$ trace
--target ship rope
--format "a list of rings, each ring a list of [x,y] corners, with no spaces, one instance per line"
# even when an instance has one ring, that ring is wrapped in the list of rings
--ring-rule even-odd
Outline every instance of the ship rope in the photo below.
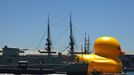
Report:
[[[67,46],[65,49],[61,50],[61,52],[65,52],[65,50],[66,50],[71,46]]]
[[[53,44],[58,43],[62,40],[64,35],[66,35],[64,34],[68,32],[66,31],[70,28],[69,27],[68,25],[58,36],[57,34],[57,38],[56,36],[57,40],[56,38]]]
[[[75,36],[76,36],[76,34],[80,36],[83,36],[82,33],[80,31],[73,23],[73,40],[74,40],[75,44],[74,46],[75,46],[75,51],[76,51],[81,48],[78,48],[79,45],[82,45],[76,41]],[[68,32],[68,29],[69,29],[69,25],[67,25],[67,27],[63,31],[61,31],[61,33],[59,35],[57,35],[56,39],[53,44],[57,43],[56,44],[58,43],[61,42],[62,39],[63,39],[64,35]],[[65,49],[60,50],[61,52],[65,52],[70,46],[65,47]],[[65,17],[63,20],[60,20],[62,21],[66,19]],[[57,22],[58,23],[61,21]],[[68,23],[67,23],[68,24]],[[82,39],[82,38],[81,38]],[[64,40],[65,41],[65,40]],[[61,45],[60,45],[61,46]]]
[[[32,44],[33,44],[34,41],[37,36],[40,32],[43,32],[41,31],[45,29],[44,23],[47,21],[47,18],[44,18],[44,19],[40,26],[35,32],[26,44],[24,44],[24,48],[28,47]]]
[[[67,34],[69,29],[69,25],[66,24],[68,24],[68,20],[69,16],[68,15],[63,18],[57,21],[53,24],[50,25],[53,26],[59,27],[59,25],[63,25],[62,21],[63,23],[63,21],[67,21],[65,25],[64,23],[64,26],[67,25],[61,32],[58,36],[57,34],[56,37],[53,42],[52,48],[53,50],[53,45],[60,43],[63,39],[63,37]],[[74,36],[76,36],[77,33],[77,36],[78,35],[81,36],[83,36],[79,29],[76,27],[77,26],[73,24],[73,34],[74,34],[73,36],[74,40],[75,44],[74,47],[75,45],[75,51],[79,49],[80,48],[78,48],[80,43],[76,41],[75,37]],[[43,31],[43,36],[41,36],[41,38],[34,49],[34,50],[38,50],[44,40],[44,39],[46,36],[47,31],[46,28],[44,33]],[[66,46],[68,47],[63,47],[66,49],[61,49],[58,51],[65,52],[65,50],[66,50],[71,46]],[[44,20],[42,24],[40,25],[42,26],[43,24],[44,27],[39,27],[42,28],[44,29],[45,28],[44,23]],[[29,43],[24,45],[27,45],[25,46],[31,45]],[[33,39],[30,39],[31,41],[32,44]],[[38,30],[42,31],[42,29],[37,30],[40,31]],[[65,41],[68,42],[66,40],[68,39],[64,40],[65,43]],[[37,37],[37,33],[36,31],[36,35]],[[60,45],[60,48],[62,45],[64,44]],[[35,34],[34,37],[32,38],[35,38]],[[47,21],[47,18],[46,19]]]
[[[57,21],[53,24],[51,25],[58,26],[59,26],[60,23],[64,21],[66,21],[66,18],[67,20],[69,16],[68,15],[63,18]],[[63,25],[63,24],[62,23],[62,25]]]
[[[54,45],[55,43],[59,42],[63,36],[63,34],[65,34],[69,27],[67,26],[62,32],[60,35],[58,35],[58,39],[55,41],[55,42],[53,42]],[[43,33],[43,35],[40,40],[36,47],[35,50],[38,50],[43,40],[43,42],[47,32],[47,30],[45,31],[45,33]],[[68,16],[64,17],[63,19],[61,19],[56,22],[57,23],[51,24],[51,26],[57,26],[57,25],[60,25],[58,23],[65,21],[68,18]],[[52,49],[53,49],[53,45],[52,45]],[[47,20],[47,19],[46,19]],[[43,23],[44,24],[44,23]],[[57,40],[58,40],[58,41]],[[57,42],[56,41],[57,41]]]
[[[45,36],[47,32],[47,29],[44,34],[41,38],[35,49],[35,50],[39,49],[39,47],[44,39]]]

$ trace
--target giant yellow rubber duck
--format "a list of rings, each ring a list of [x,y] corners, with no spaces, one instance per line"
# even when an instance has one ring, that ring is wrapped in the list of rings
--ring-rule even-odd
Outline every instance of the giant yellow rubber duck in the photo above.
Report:
[[[121,55],[125,53],[121,51],[120,43],[113,37],[103,36],[104,37],[100,37],[95,40],[94,47],[94,53],[90,54],[81,54],[77,55],[77,60],[78,58],[79,62],[84,62],[89,64],[88,69],[88,74],[90,75],[93,70],[102,72],[103,73],[118,73],[122,72],[122,67],[123,67],[122,63],[119,58],[120,54]]]

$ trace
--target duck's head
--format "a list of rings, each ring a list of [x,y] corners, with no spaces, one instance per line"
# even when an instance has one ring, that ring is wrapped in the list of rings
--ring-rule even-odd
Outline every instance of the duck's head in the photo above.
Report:
[[[114,37],[102,36],[104,37],[100,37],[95,40],[94,47],[95,54],[103,56],[108,57],[116,58],[121,55],[125,53],[123,52],[122,51],[120,45],[120,44]]]

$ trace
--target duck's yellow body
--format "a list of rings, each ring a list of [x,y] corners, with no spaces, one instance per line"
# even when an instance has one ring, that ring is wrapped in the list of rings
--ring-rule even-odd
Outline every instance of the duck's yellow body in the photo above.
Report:
[[[79,59],[79,62],[84,62],[89,64],[88,69],[88,73],[91,73],[94,69],[98,71],[101,71],[103,73],[120,73],[122,70],[122,65],[120,61],[120,60],[117,59],[115,60],[108,58],[102,57],[95,54],[84,54],[82,55],[77,55]]]
[[[120,45],[119,43],[115,38],[111,37],[101,37],[97,39],[94,44],[94,53],[92,54],[81,54],[77,55],[77,58],[79,62],[84,62],[89,64],[88,69],[88,74],[89,74],[94,70],[99,71],[103,73],[118,73],[122,72],[122,66],[123,68],[122,63],[119,59],[120,54],[121,55]]]

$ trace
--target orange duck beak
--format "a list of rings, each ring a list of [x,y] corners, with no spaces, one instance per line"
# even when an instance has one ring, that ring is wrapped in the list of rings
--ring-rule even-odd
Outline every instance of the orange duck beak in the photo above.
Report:
[[[120,52],[120,55],[124,55],[125,53],[122,49]]]

